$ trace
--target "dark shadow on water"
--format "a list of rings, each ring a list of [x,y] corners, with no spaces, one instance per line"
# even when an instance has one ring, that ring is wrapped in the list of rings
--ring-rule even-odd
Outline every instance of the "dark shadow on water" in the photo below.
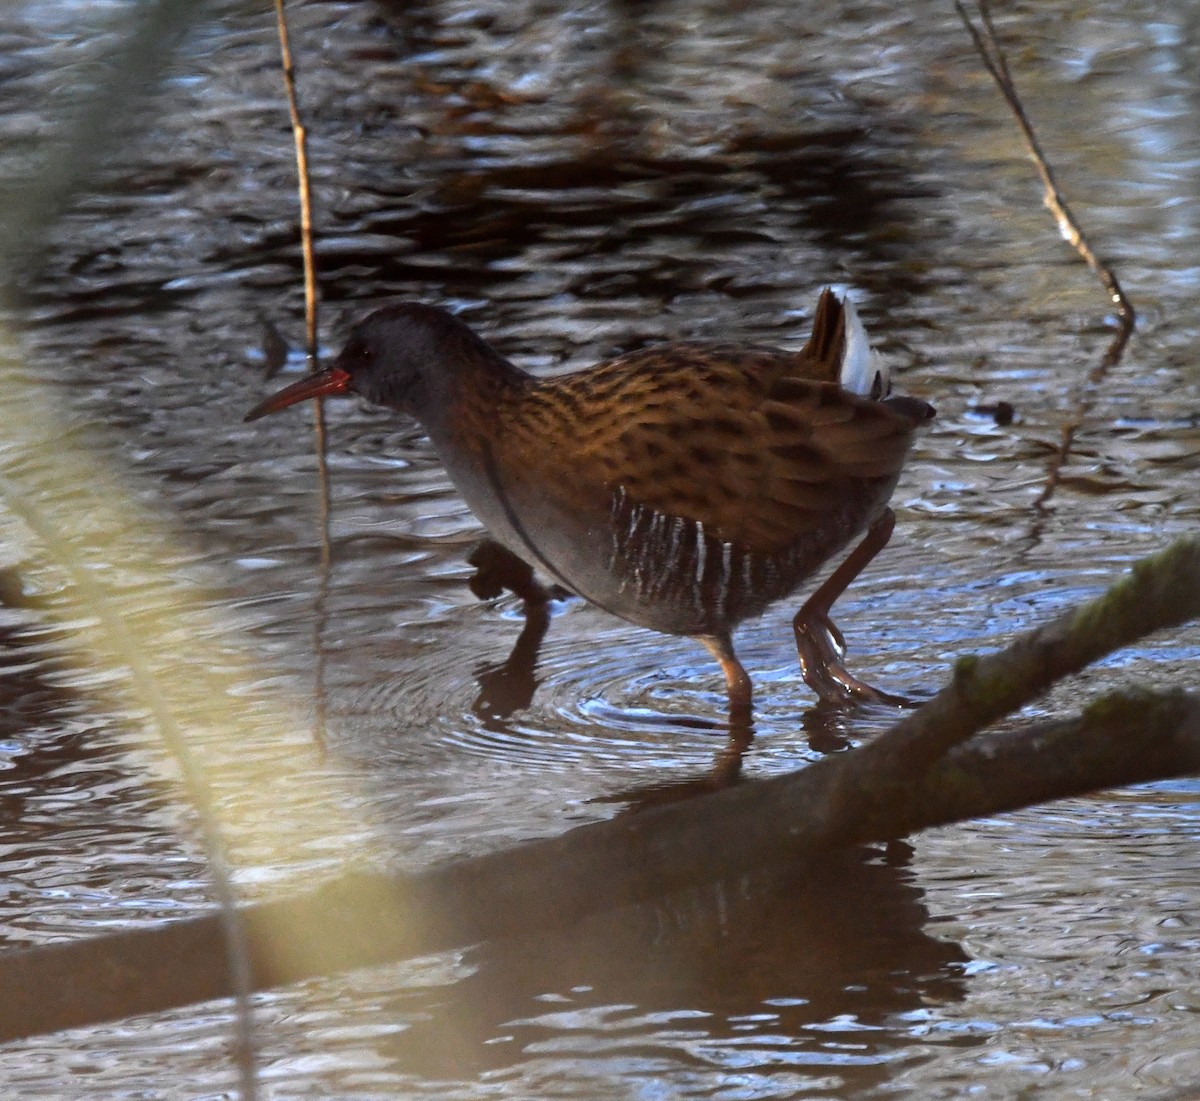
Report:
[[[467,561],[476,571],[467,584],[480,600],[494,599],[506,591],[511,592],[523,601],[524,625],[510,653],[503,663],[478,666],[475,671],[479,691],[472,705],[472,710],[487,730],[508,732],[506,719],[530,705],[538,683],[536,669],[540,648],[550,623],[550,601],[565,593],[543,587],[534,577],[531,568],[523,561],[490,538],[484,538],[469,554]]]
[[[732,731],[725,746],[716,752],[711,770],[701,776],[675,776],[596,798],[593,802],[623,803],[628,814],[664,804],[678,802],[729,787],[743,780],[742,765],[746,753],[753,747],[755,734],[754,727]],[[800,723],[812,751],[821,755],[844,752],[863,740],[864,720],[871,720],[871,730],[879,729],[879,719],[886,726],[902,717],[907,709],[881,704],[864,704],[848,707],[822,702],[802,713]]]
[[[484,728],[494,732],[508,733],[508,720],[516,713],[530,706],[539,681],[536,675],[536,664],[541,643],[549,626],[550,616],[548,608],[543,605],[527,610],[523,627],[508,657],[502,663],[481,665],[474,670],[479,690],[471,706]]]
[[[753,728],[730,734],[726,745],[715,754],[713,765],[709,771],[701,775],[668,776],[660,781],[644,784],[609,795],[599,796],[589,801],[593,803],[624,803],[623,814],[634,814],[660,806],[683,801],[730,787],[743,781],[741,765],[745,753],[752,743]]]
[[[881,120],[877,103],[847,99],[833,117],[778,125],[749,120],[715,136],[702,151],[663,147],[655,137],[657,119],[645,104],[657,102],[662,54],[670,51],[677,28],[652,16],[654,4],[615,4],[593,41],[606,58],[574,96],[572,112],[543,111],[540,138],[555,137],[555,146],[531,145],[527,156],[445,159],[435,176],[401,165],[427,157],[427,143],[404,118],[374,120],[372,137],[392,152],[370,181],[376,205],[347,219],[337,242],[322,251],[323,291],[328,302],[361,302],[365,288],[445,287],[499,299],[529,253],[549,247],[563,263],[586,259],[561,295],[595,303],[613,294],[665,302],[698,287],[734,298],[754,298],[768,288],[746,273],[714,270],[709,261],[691,259],[698,245],[709,252],[771,239],[785,229],[840,257],[849,249],[894,261],[886,284],[875,289],[893,305],[922,294],[931,235],[912,231],[897,205],[932,195],[928,174],[914,172],[904,127],[893,111]],[[466,79],[449,79],[449,70],[420,77],[416,85],[429,110],[424,125],[451,149],[457,141],[515,140],[528,114],[559,99],[489,81],[480,67]],[[393,5],[384,16],[378,50],[407,65],[415,44],[438,37],[423,6],[413,11]],[[654,260],[633,264],[617,278],[594,258],[631,252]],[[273,236],[248,261],[292,259]],[[354,236],[405,242],[393,251],[354,247]],[[639,346],[644,335],[635,316],[621,350]],[[753,212],[768,197],[772,214],[765,220]],[[566,240],[578,240],[577,252],[563,249]],[[730,194],[745,200],[727,207]]]
[[[65,763],[75,762],[88,754],[80,748],[80,739],[59,734],[55,728],[86,712],[91,701],[68,685],[70,669],[56,648],[64,640],[61,631],[40,622],[48,600],[26,590],[18,570],[0,568],[0,608],[27,614],[25,625],[0,625],[0,742],[5,750],[0,760],[0,819],[20,817],[10,809],[21,805],[17,792],[36,791],[38,785]]]
[[[889,1053],[910,1047],[912,1038],[897,1015],[965,997],[961,946],[926,933],[929,914],[907,867],[908,847],[902,843],[886,848],[866,847],[832,853],[823,864],[799,872],[783,868],[688,892],[657,904],[600,915],[568,930],[491,944],[474,952],[475,973],[447,988],[398,995],[390,1011],[412,1025],[390,1038],[383,1056],[403,1073],[433,1078],[477,1074],[528,1061],[538,1049],[565,1059],[601,1058],[635,1050],[659,1063],[675,1061],[686,1071],[693,1040],[712,1050],[742,1051],[763,1073],[786,1069],[855,1075],[863,1089],[891,1075]]]
[[[822,702],[802,713],[800,724],[812,751],[824,755],[845,751],[864,739],[864,730],[880,732],[903,719],[910,711],[922,705],[930,697],[923,694],[905,698],[904,706],[882,703],[864,703],[849,708]]]

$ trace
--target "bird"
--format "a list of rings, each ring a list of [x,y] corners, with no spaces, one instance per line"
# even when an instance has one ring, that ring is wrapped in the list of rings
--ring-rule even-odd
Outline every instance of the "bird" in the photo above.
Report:
[[[808,341],[797,351],[727,341],[681,340],[649,346],[571,373],[544,377],[522,371],[449,310],[406,301],[380,307],[356,324],[333,364],[269,396],[244,417],[249,422],[311,398],[357,395],[419,421],[457,491],[496,543],[551,582],[634,625],[703,642],[725,673],[730,730],[745,730],[752,723],[753,689],[733,646],[733,630],[795,592],[821,565],[865,532],[860,543],[796,614],[793,624],[803,678],[825,703],[902,702],[854,677],[843,665],[844,641],[829,615],[833,602],[890,538],[895,518],[888,504],[918,429],[936,414],[932,406],[917,398],[891,395],[887,369],[871,346],[851,298],[827,287],[819,296]]]

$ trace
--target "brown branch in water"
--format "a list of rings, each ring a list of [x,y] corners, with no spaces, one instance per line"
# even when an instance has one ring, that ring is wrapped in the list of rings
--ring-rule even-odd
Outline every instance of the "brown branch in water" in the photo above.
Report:
[[[1099,364],[1087,376],[1073,418],[1063,426],[1060,442],[1048,465],[1045,484],[1033,507],[1040,512],[1053,496],[1061,480],[1061,473],[1071,454],[1076,434],[1092,407],[1095,391],[1108,372],[1119,360],[1136,323],[1135,309],[1124,292],[1112,267],[1097,256],[1059,187],[1013,81],[1004,51],[997,38],[988,0],[976,0],[981,26],[976,26],[961,0],[955,0],[955,7],[987,70],[995,82],[1015,118],[1044,189],[1044,202],[1054,218],[1061,233],[1099,278],[1117,312],[1118,330]]]
[[[676,802],[647,807],[510,850],[456,861],[417,875],[350,874],[298,897],[248,906],[242,912],[254,940],[254,986],[264,988],[518,934],[566,928],[590,914],[659,901],[701,885],[732,881],[754,870],[805,867],[838,846],[894,838],[914,831],[1121,785],[1142,783],[1200,772],[1200,696],[1181,692],[1109,694],[1076,717],[970,738],[973,732],[1043,691],[1050,682],[1151,631],[1200,616],[1200,540],[1191,538],[1144,562],[1102,597],[1019,639],[1001,654],[960,662],[950,687],[910,718],[862,749],[836,754],[791,774],[731,786]],[[206,917],[86,941],[0,954],[0,1041],[228,995],[230,984],[218,961],[220,942],[217,918]],[[637,807],[641,791],[626,796]]]
[[[1039,532],[1046,507],[1056,492],[1061,482],[1062,473],[1072,453],[1076,436],[1092,410],[1098,390],[1111,368],[1119,361],[1129,334],[1127,330],[1121,330],[1110,344],[1104,356],[1088,373],[1084,381],[1072,415],[1061,427],[1058,446],[1050,455],[1047,465],[1045,481],[1041,491],[1032,506],[1039,519],[1034,530]]]
[[[1200,537],[1178,539],[1164,550],[1135,564],[1130,573],[1100,596],[1017,638],[1011,645],[993,655],[961,657],[955,666],[951,683],[919,709],[904,718],[879,739],[859,752],[873,759],[877,771],[907,775],[921,772],[954,746],[1042,695],[1050,686],[1152,632],[1200,618]]]
[[[300,113],[296,89],[294,68],[283,0],[275,0],[282,72],[294,140],[301,222],[301,239],[304,273],[306,331],[306,354],[310,370],[317,369],[319,357],[317,311],[317,281],[313,226],[311,181],[307,152],[307,131]],[[326,745],[327,711],[323,640],[332,556],[330,527],[331,495],[327,455],[328,448],[323,399],[317,399],[314,404],[314,443],[318,474],[318,520],[320,555],[318,591],[313,624],[313,644],[317,665],[315,681],[315,739],[320,747]]]
[[[1200,772],[1200,698],[1183,693],[1107,697],[1074,719],[998,733],[954,750],[923,775],[896,778],[864,773],[860,751],[835,755],[793,774],[744,784],[578,828],[558,837],[455,862],[420,874],[351,873],[292,898],[249,905],[242,913],[254,939],[255,988],[266,989],[507,937],[568,928],[588,916],[640,904],[658,904],[707,884],[736,881],[755,870],[788,869],[792,875],[826,856],[832,847],[875,840],[1125,784],[1149,782]],[[230,984],[219,962],[220,936],[216,917],[207,916],[85,940],[0,953],[0,1042],[229,996]],[[859,794],[852,805],[836,794],[852,788]]]
[[[275,0],[275,6],[280,47],[282,72],[294,140],[301,222],[301,238],[304,272],[306,331],[306,349],[310,368],[315,367],[317,356],[317,288],[313,234],[311,183],[307,155],[307,132],[300,114],[295,82],[295,72],[290,46],[283,0]]]

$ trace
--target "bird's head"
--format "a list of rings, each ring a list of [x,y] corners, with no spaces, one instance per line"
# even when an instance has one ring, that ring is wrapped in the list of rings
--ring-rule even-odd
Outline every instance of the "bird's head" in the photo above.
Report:
[[[333,365],[290,385],[259,404],[244,418],[249,422],[307,399],[330,396],[360,395],[372,403],[384,405],[425,420],[427,411],[444,401],[455,378],[467,366],[491,360],[503,362],[495,351],[458,319],[441,308],[403,302],[376,310],[356,325]]]

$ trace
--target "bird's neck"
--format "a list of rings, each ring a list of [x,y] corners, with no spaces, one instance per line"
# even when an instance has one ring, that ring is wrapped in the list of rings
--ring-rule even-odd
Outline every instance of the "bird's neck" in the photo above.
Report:
[[[448,356],[431,371],[426,372],[427,387],[417,415],[435,442],[461,433],[465,425],[485,426],[504,416],[536,382],[535,378],[519,368],[489,346],[470,348],[470,354]]]

